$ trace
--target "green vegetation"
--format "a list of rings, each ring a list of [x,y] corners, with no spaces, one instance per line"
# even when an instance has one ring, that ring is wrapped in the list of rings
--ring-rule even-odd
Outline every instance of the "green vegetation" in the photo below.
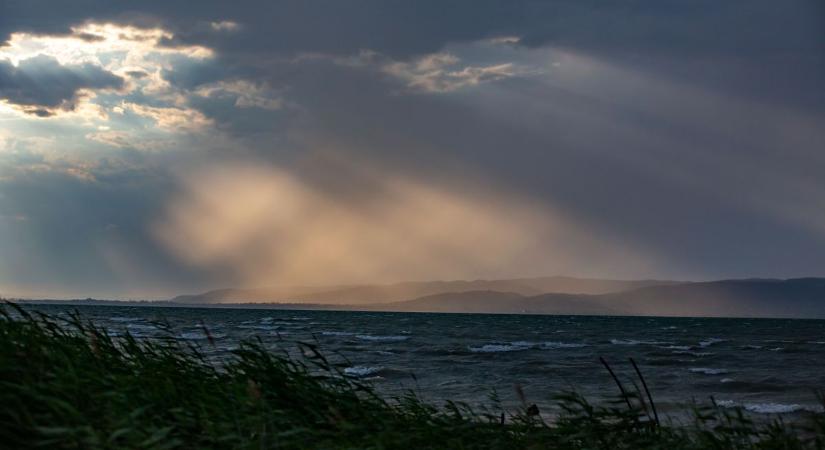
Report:
[[[0,448],[332,448],[419,449],[424,448],[669,449],[825,449],[825,416],[813,415],[803,424],[752,422],[742,411],[721,409],[711,406],[693,409],[693,421],[685,426],[657,425],[649,400],[629,392],[606,406],[594,406],[578,395],[567,394],[557,397],[563,413],[551,422],[544,421],[531,406],[504,416],[500,410],[478,412],[465,405],[449,402],[437,409],[412,395],[386,401],[355,379],[345,376],[310,344],[302,345],[307,357],[300,361],[267,351],[257,342],[243,343],[232,358],[216,367],[195,347],[169,339],[140,341],[130,336],[115,337],[75,316],[65,320],[28,312],[11,305],[0,310]]]

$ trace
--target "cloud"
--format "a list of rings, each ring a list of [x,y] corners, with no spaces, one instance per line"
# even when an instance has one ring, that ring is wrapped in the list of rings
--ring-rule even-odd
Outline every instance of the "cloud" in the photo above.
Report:
[[[268,110],[275,110],[280,109],[283,105],[283,101],[278,92],[264,84],[256,84],[246,80],[228,80],[205,84],[200,86],[194,90],[195,95],[210,98],[230,98],[234,99],[234,105],[239,108],[258,108]]]
[[[403,80],[411,90],[435,93],[449,92],[468,87],[476,86],[482,83],[497,81],[518,76],[528,71],[511,63],[506,63],[487,66],[459,66],[460,60],[453,55],[444,53],[425,56],[411,63],[397,62],[387,64],[381,69],[386,73]]]
[[[212,121],[199,111],[194,109],[183,107],[156,107],[140,104],[127,102],[123,102],[119,107],[121,111],[129,111],[139,116],[151,119],[160,130],[171,132],[193,132],[202,130],[211,125]]]
[[[232,32],[236,31],[240,29],[240,25],[237,22],[225,20],[223,21],[216,21],[210,22],[210,26],[214,31],[223,32]]]
[[[69,111],[74,109],[84,90],[118,89],[123,86],[123,79],[112,73],[92,64],[62,65],[53,57],[41,55],[32,58],[21,60],[17,66],[6,60],[0,62],[0,99],[17,106],[26,112],[40,116],[50,116],[57,110]]]

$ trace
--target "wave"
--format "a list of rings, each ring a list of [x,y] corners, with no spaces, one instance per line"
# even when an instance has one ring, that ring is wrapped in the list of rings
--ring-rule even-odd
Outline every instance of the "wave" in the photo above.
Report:
[[[623,339],[611,339],[610,343],[614,345],[625,345],[629,346],[642,345],[668,345],[673,343],[668,342],[656,341],[645,340]]]
[[[724,339],[712,337],[699,342],[699,346],[705,348],[703,347],[708,347],[728,340]]]
[[[551,342],[545,342],[541,344],[541,348],[548,349],[554,349],[575,348],[580,348],[587,347],[589,344],[579,343]]]
[[[571,343],[550,341],[541,343],[525,341],[516,341],[509,343],[498,343],[486,344],[479,347],[468,346],[468,348],[471,352],[478,353],[487,353],[506,352],[519,351],[533,349],[543,349],[547,350],[554,349],[580,348],[589,346],[583,343]]]
[[[396,342],[408,340],[410,336],[387,335],[389,336],[373,335],[356,335],[356,338],[363,340],[369,341],[384,342]]]
[[[664,346],[660,348],[686,352],[694,348],[692,347],[694,346],[686,345],[667,345],[669,346]]]
[[[684,355],[696,357],[700,357],[711,356],[715,354],[716,353],[710,352],[704,352],[686,351],[678,350],[676,351],[672,351],[671,354],[678,355]]]
[[[344,369],[343,374],[351,376],[361,378],[376,374],[383,370],[383,367],[377,366],[352,366]]]
[[[350,336],[354,334],[355,333],[350,332],[336,331],[321,331],[320,334],[326,336]]]
[[[729,400],[720,400],[716,402],[718,406],[726,408],[742,408],[747,411],[759,414],[783,414],[806,411],[811,412],[823,412],[823,407],[814,405],[788,404],[772,402],[758,403],[746,403],[742,404]]]
[[[510,344],[486,344],[479,347],[467,347],[471,352],[478,353],[488,353],[507,352],[527,350],[532,347],[529,345],[525,345],[517,343],[512,343]]]
[[[688,370],[693,373],[698,373],[706,375],[721,375],[730,373],[730,371],[726,369],[714,368],[689,368]]]
[[[111,317],[107,319],[113,322],[132,322],[139,321],[142,319],[135,317],[125,317],[118,316],[114,317]]]
[[[239,325],[235,328],[246,329],[260,330],[267,331],[271,331],[276,330],[280,327],[277,326],[269,325],[262,324],[264,325]]]
[[[156,334],[160,331],[157,327],[153,325],[143,324],[129,323],[126,328],[128,333],[135,337],[144,337]]]
[[[216,333],[210,333],[208,337],[207,334],[202,331],[191,331],[180,333],[177,337],[183,340],[204,340],[210,337],[213,339],[222,339],[226,337],[226,334]]]

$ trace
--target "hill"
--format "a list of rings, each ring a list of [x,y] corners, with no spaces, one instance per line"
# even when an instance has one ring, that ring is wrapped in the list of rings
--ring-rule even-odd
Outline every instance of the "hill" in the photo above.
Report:
[[[372,305],[370,309],[398,311],[554,314],[595,315],[687,316],[825,318],[825,278],[802,278],[784,280],[764,279],[727,280],[673,284],[645,287],[628,291],[596,295],[550,293],[533,296],[526,296],[510,292],[476,291],[449,293],[427,296],[407,301]]]
[[[594,279],[555,276],[545,277],[492,280],[471,280],[409,282],[381,285],[335,286],[329,287],[281,287],[250,289],[227,289],[215,290],[200,294],[179,296],[171,300],[176,303],[212,304],[235,303],[307,303],[349,305],[361,305],[398,302],[439,294],[481,291],[491,291],[515,293],[524,296],[532,296],[547,293],[586,294],[595,295],[636,289],[649,286],[673,284],[673,281],[649,280],[616,280]]]

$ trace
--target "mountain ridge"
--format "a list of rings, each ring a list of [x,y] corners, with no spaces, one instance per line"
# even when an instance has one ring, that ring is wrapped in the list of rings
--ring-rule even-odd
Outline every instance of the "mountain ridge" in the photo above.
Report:
[[[213,290],[200,294],[178,296],[170,300],[176,303],[218,304],[229,303],[271,303],[275,302],[361,305],[396,302],[445,293],[484,291],[512,292],[527,296],[549,293],[586,294],[601,294],[635,289],[641,287],[679,283],[671,280],[622,280],[583,278],[560,276],[487,280],[462,280],[405,282],[386,284],[319,287],[305,287],[233,288]]]
[[[579,294],[549,293],[533,296],[488,291],[480,292],[448,293],[414,299],[402,302],[373,305],[371,309],[397,311],[469,312],[593,315],[742,317],[809,318],[825,318],[825,278],[796,278],[792,279],[749,279],[694,282],[665,285],[649,286],[627,291],[595,295]]]

